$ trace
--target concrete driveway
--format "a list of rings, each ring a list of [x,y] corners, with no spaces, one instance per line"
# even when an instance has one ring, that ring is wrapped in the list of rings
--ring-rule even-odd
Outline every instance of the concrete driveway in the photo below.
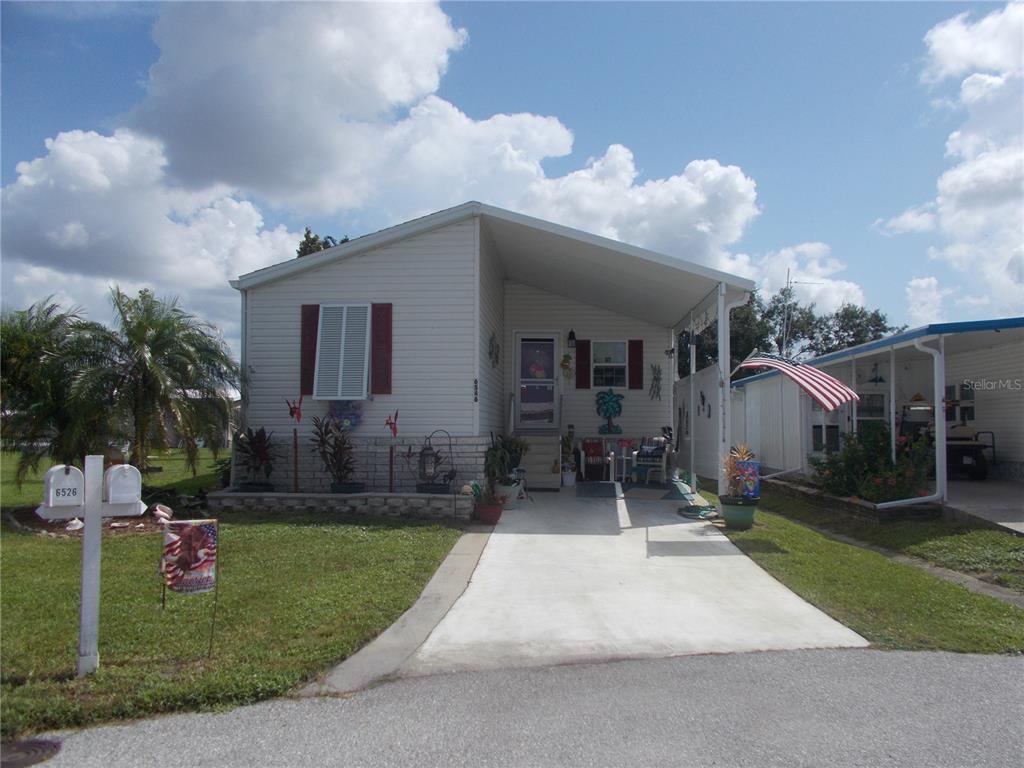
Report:
[[[416,675],[463,670],[546,665],[586,661],[748,651],[867,646],[867,641],[793,594],[744,555],[709,523],[682,520],[675,512],[678,502],[577,498],[564,491],[558,494],[535,494],[534,501],[505,512],[486,545],[468,587],[416,652],[403,665],[399,674]]]

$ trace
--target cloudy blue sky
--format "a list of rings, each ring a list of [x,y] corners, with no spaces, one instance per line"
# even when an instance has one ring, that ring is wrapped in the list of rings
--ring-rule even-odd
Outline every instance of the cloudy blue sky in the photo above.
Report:
[[[771,294],[792,274],[801,297],[828,311],[846,301],[880,308],[899,324],[1024,314],[1024,4],[960,3],[418,3],[2,3],[2,287],[4,308],[17,308],[50,294],[105,319],[107,285],[152,286],[220,325],[230,340],[237,337],[238,299],[226,280],[291,256],[305,224],[324,234],[354,236],[474,198],[749,276]]]

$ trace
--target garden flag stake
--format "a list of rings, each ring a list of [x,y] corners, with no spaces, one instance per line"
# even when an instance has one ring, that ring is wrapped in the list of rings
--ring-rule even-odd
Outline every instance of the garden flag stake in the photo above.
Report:
[[[200,594],[214,591],[214,597],[208,655],[212,655],[212,647],[217,608],[218,588],[217,560],[219,533],[218,521],[214,519],[169,521],[165,524],[163,553],[160,562],[160,570],[163,580],[162,608],[166,605],[166,589],[183,594]]]

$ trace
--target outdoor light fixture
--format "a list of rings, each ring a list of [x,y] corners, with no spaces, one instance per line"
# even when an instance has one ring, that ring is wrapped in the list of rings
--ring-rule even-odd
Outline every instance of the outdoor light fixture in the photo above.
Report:
[[[568,348],[573,349],[576,347],[576,336],[574,330],[570,329],[568,336],[567,343]]]
[[[446,486],[455,478],[457,471],[454,462],[454,455],[451,435],[446,430],[437,429],[425,438],[425,442],[418,454],[418,478],[421,483],[431,484],[437,482],[441,467],[446,461],[451,463],[451,468],[443,477],[443,482]],[[448,455],[446,456],[432,445],[431,439],[440,434],[448,438]],[[412,455],[410,446],[410,460]]]
[[[432,447],[428,438],[426,442],[419,453],[418,466],[419,479],[424,482],[429,482],[433,480],[435,476],[439,457],[437,451]]]

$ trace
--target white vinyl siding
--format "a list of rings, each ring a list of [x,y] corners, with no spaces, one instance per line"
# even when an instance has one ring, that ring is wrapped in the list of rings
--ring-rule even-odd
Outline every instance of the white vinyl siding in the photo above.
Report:
[[[508,400],[504,388],[502,365],[510,353],[514,360],[514,351],[506,345],[504,337],[504,276],[498,256],[486,227],[482,225],[480,241],[480,271],[479,388],[479,434],[484,435],[504,433],[507,429],[508,415]],[[497,363],[492,360],[492,350],[497,352]]]
[[[476,369],[475,285],[473,264],[476,254],[473,220],[467,220],[247,290],[246,360],[248,379],[247,424],[276,432],[274,439],[289,443],[293,424],[283,400],[299,397],[301,306],[307,304],[392,304],[392,393],[361,400],[362,422],[354,431],[356,437],[376,438],[391,435],[384,425],[385,419],[399,410],[399,437],[423,436],[440,427],[455,435],[473,435],[473,380]],[[327,414],[328,401],[306,398],[299,430],[300,450],[306,452],[312,416]],[[357,457],[361,464],[369,460],[364,456]]]
[[[618,389],[624,396],[621,415],[614,422],[622,426],[624,439],[660,435],[662,426],[673,425],[672,390],[674,358],[665,357],[664,351],[672,342],[672,330],[506,279],[505,290],[503,360],[506,393],[517,390],[516,374],[515,333],[541,333],[557,332],[559,336],[559,355],[566,350],[566,339],[571,328],[578,339],[595,341],[641,339],[644,344],[644,388],[640,390]],[[556,396],[562,395],[562,426],[573,423],[576,437],[598,436],[598,429],[605,421],[596,412],[595,397],[600,388],[575,389],[575,377],[566,378],[560,371],[556,377]],[[660,365],[662,370],[661,399],[650,398],[651,365]]]
[[[339,400],[361,400],[367,397],[370,342],[370,305],[320,305],[318,338],[314,392],[314,399]]]

